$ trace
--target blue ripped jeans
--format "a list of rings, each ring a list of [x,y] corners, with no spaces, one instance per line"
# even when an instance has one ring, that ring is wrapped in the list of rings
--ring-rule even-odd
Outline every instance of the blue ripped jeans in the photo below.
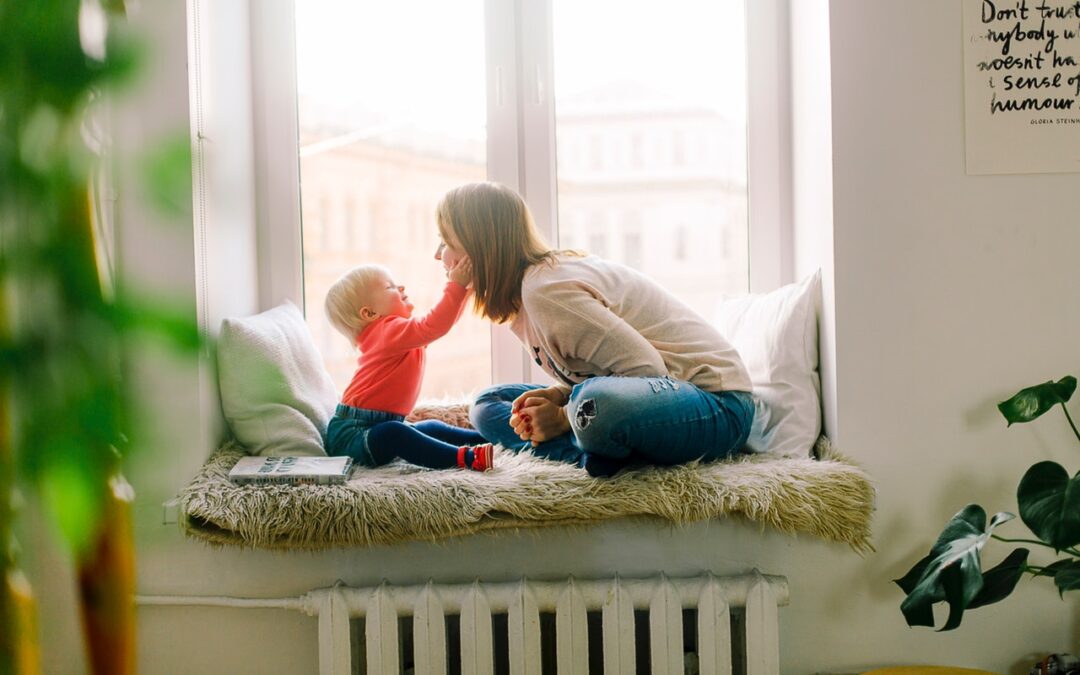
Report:
[[[595,377],[573,387],[566,409],[572,433],[541,443],[535,448],[518,437],[509,425],[512,403],[520,394],[543,387],[539,385],[517,384],[500,385],[481,391],[470,410],[471,423],[485,438],[515,452],[530,451],[537,456],[582,465],[593,475],[611,475],[623,468],[635,465],[674,465],[696,460],[710,461],[728,457],[742,449],[749,434],[754,414],[753,396],[745,392],[708,393],[691,384],[666,378],[615,377]]]

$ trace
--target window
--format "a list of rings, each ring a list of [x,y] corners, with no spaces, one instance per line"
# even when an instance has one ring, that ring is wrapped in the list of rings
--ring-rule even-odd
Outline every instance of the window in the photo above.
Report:
[[[272,202],[279,191],[299,192],[302,231],[303,293],[307,317],[317,338],[330,329],[321,312],[327,286],[350,266],[364,262],[385,263],[409,290],[420,312],[434,304],[445,278],[432,256],[436,242],[435,205],[447,188],[486,178],[508,184],[524,195],[549,241],[560,247],[581,247],[642,270],[708,317],[720,295],[767,289],[781,283],[779,203],[791,201],[783,192],[781,85],[779,0],[675,0],[658,7],[607,0],[464,0],[457,2],[340,3],[329,0],[271,0],[253,4],[253,31],[295,40],[295,83],[280,52],[289,41],[255,36],[256,90],[267,100],[295,100],[297,118],[291,121],[300,173],[260,190],[260,203]],[[508,332],[467,314],[449,335],[430,346],[424,396],[455,395],[495,381],[530,379],[538,374]],[[341,388],[356,365],[350,346],[340,338],[326,360]],[[269,120],[261,143],[287,143],[290,117],[280,114],[280,130]],[[334,207],[305,206],[324,193]],[[270,236],[283,240],[293,235],[275,230]]]
[[[356,243],[358,236],[358,230],[360,226],[357,220],[357,212],[356,199],[350,196],[345,199],[344,246],[344,250],[351,252],[356,250]]]
[[[677,225],[674,230],[673,244],[673,258],[680,263],[684,262],[687,258],[688,239],[687,234],[687,228],[682,225]]]
[[[607,240],[606,233],[602,231],[591,233],[588,240],[589,242],[589,251],[599,256],[604,257],[608,257],[607,244]]]
[[[636,231],[629,231],[624,234],[624,243],[623,258],[626,264],[637,269],[642,269],[645,263],[642,248],[642,240],[641,233]]]
[[[486,146],[484,97],[483,0],[442,3],[403,1],[388,3],[347,3],[307,0],[295,4],[297,95],[301,205],[306,204],[322,191],[330,191],[329,201],[348,204],[349,218],[330,218],[325,207],[313,213],[302,207],[305,314],[314,333],[330,330],[323,312],[323,299],[330,285],[350,267],[363,263],[379,263],[389,268],[396,281],[406,286],[419,314],[434,306],[446,281],[441,266],[432,259],[438,241],[434,213],[440,195],[460,183],[485,179]],[[464,393],[490,383],[490,332],[487,323],[467,313],[448,336],[430,345],[422,395],[431,397]],[[356,353],[344,338],[334,333],[323,356],[339,390],[344,390],[356,366]],[[366,204],[365,236],[335,230],[355,227],[353,211]],[[338,247],[344,241],[365,242],[362,246]],[[322,231],[321,243],[313,238]]]

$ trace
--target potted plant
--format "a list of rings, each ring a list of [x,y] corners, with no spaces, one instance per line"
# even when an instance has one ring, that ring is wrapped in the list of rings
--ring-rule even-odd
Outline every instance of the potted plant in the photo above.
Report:
[[[33,494],[44,508],[76,564],[89,668],[94,673],[134,673],[134,566],[129,517],[131,491],[121,474],[140,412],[126,378],[128,347],[152,333],[194,352],[202,343],[194,322],[161,307],[161,300],[142,301],[115,279],[102,253],[108,235],[99,187],[108,176],[108,163],[100,151],[107,142],[107,128],[92,117],[93,106],[130,77],[137,62],[135,45],[115,29],[124,16],[123,0],[37,0],[0,3],[0,205],[0,673],[32,673],[41,670],[32,594],[20,570],[14,535],[16,493]],[[190,173],[190,154],[181,158]],[[168,186],[146,186],[150,193]]]
[[[1023,575],[1052,578],[1060,594],[1080,588],[1080,473],[1071,477],[1066,469],[1056,462],[1040,461],[1030,467],[1017,486],[1017,498],[1020,517],[1035,538],[1005,538],[993,533],[994,529],[1015,517],[1013,513],[999,512],[987,523],[985,510],[977,504],[968,504],[949,521],[928,554],[914,565],[902,578],[894,580],[906,594],[901,610],[909,626],[934,626],[933,605],[942,601],[949,605],[949,616],[940,630],[952,630],[960,625],[964,611],[997,602],[1010,595]],[[1067,376],[1056,382],[1051,381],[1024,389],[997,406],[1009,424],[1031,422],[1059,404],[1078,442],[1080,435],[1066,405],[1077,388],[1076,377]],[[982,570],[980,552],[989,539],[1005,542],[1024,543],[1051,549],[1061,557],[1049,565],[1028,565],[1029,548],[1013,549],[1001,563],[986,571]]]

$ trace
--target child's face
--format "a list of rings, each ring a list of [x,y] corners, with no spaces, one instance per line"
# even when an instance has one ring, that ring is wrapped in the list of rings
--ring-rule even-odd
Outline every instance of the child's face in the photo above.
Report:
[[[414,308],[413,304],[409,302],[403,286],[397,284],[386,274],[381,274],[373,280],[368,288],[367,306],[379,316],[398,316],[409,319]]]

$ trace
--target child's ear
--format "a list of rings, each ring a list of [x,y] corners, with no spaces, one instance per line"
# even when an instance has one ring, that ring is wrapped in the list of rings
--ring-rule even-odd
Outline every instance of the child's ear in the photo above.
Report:
[[[358,314],[361,320],[368,322],[374,319],[379,315],[370,308],[366,306],[361,307]]]

